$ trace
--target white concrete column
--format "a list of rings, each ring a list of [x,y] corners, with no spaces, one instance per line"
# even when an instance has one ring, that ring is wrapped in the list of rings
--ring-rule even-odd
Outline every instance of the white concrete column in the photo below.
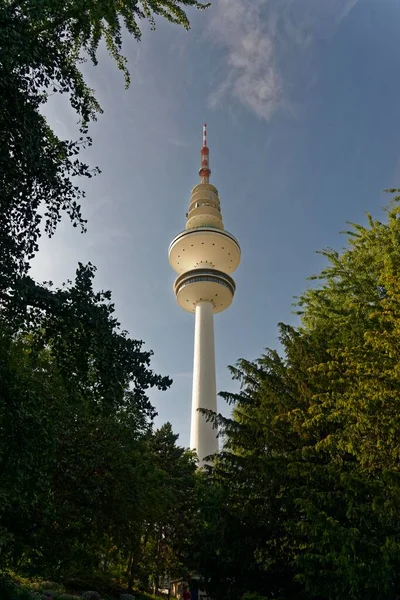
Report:
[[[194,354],[192,407],[190,446],[197,452],[199,459],[199,466],[203,466],[205,457],[218,451],[217,431],[213,427],[211,422],[207,422],[205,417],[196,409],[205,408],[216,412],[217,408],[216,389],[216,376],[213,315],[213,304],[209,301],[197,303],[195,313],[195,331]]]

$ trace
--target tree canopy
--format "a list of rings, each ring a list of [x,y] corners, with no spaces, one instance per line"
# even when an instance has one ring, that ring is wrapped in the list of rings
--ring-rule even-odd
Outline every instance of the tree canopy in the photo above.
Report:
[[[397,197],[387,211],[387,221],[381,222],[369,216],[367,226],[354,225],[348,236],[348,247],[341,253],[331,250],[324,252],[329,264],[316,279],[320,284],[310,288],[300,298],[298,308],[302,324],[296,328],[280,324],[281,353],[269,349],[256,361],[241,360],[231,370],[233,377],[241,382],[241,392],[221,394],[233,407],[233,419],[214,415],[226,439],[225,448],[208,475],[208,487],[217,498],[218,521],[207,509],[203,511],[203,524],[194,543],[201,571],[213,597],[239,598],[246,592],[267,597],[339,600],[343,598],[386,600],[397,598],[400,592],[398,573],[400,554],[400,531],[397,518],[400,496],[398,432],[399,428],[398,338],[399,314],[400,238],[399,201]],[[214,545],[209,546],[210,528],[214,533]]]
[[[158,17],[190,29],[186,9],[203,9],[208,5],[194,0],[107,0],[100,2],[73,0],[4,0],[0,5],[0,290],[0,570],[13,569],[25,574],[47,574],[78,586],[88,584],[88,577],[99,578],[105,588],[108,579],[129,585],[159,585],[161,577],[179,567],[183,544],[181,511],[191,514],[194,497],[195,460],[193,454],[178,446],[177,438],[169,425],[154,431],[155,411],[148,398],[149,388],[167,389],[173,383],[169,377],[156,374],[151,370],[151,353],[120,327],[109,291],[95,291],[95,266],[78,264],[75,280],[56,289],[51,282],[39,284],[29,276],[30,261],[37,251],[41,232],[52,235],[63,215],[67,215],[74,226],[85,230],[86,223],[80,203],[84,195],[81,189],[82,177],[91,177],[99,171],[80,161],[79,152],[91,143],[87,128],[101,111],[93,90],[87,86],[81,68],[86,59],[96,64],[99,45],[104,44],[129,84],[128,64],[122,53],[122,36],[129,34],[139,41],[144,19],[154,28]],[[51,95],[66,94],[79,122],[78,140],[59,139],[43,114],[43,106]]]
[[[203,9],[209,5],[194,0],[106,0],[101,2],[89,0],[4,0],[0,4],[0,101],[2,108],[0,115],[0,267],[1,287],[12,284],[16,276],[27,271],[30,259],[38,249],[41,222],[44,217],[46,234],[52,235],[63,214],[68,215],[74,227],[85,229],[86,223],[79,204],[84,194],[76,179],[82,177],[91,177],[99,170],[90,167],[79,159],[80,150],[91,143],[87,127],[101,110],[94,93],[87,85],[82,74],[81,65],[87,58],[97,65],[97,51],[100,43],[104,42],[108,51],[124,74],[126,83],[130,83],[126,58],[122,54],[122,39],[125,31],[139,41],[141,37],[140,22],[146,19],[154,29],[157,16],[189,29],[189,20],[184,9],[190,8]],[[50,94],[67,94],[79,121],[81,136],[76,140],[62,140],[54,132],[41,110]]]

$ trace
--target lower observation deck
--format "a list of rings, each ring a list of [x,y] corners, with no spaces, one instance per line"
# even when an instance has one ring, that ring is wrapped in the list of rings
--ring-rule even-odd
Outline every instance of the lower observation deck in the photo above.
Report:
[[[178,303],[183,309],[189,312],[195,312],[196,306],[199,302],[211,302],[213,306],[213,312],[218,313],[223,311],[230,306],[235,292],[236,287],[232,278],[228,275],[220,271],[213,269],[201,269],[198,268],[188,271],[177,277],[174,284],[174,289]]]

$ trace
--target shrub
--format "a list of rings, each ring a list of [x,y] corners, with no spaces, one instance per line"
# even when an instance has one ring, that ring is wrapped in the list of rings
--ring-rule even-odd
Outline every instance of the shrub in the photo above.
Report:
[[[134,595],[127,593],[125,593],[120,595],[120,600],[136,600]]]
[[[3,600],[16,600],[17,598],[18,591],[17,586],[13,583],[9,581],[4,581],[0,582],[0,598]]]
[[[63,593],[57,597],[57,600],[80,600],[80,596],[74,595],[73,594]]]
[[[99,593],[101,597],[108,595],[114,596],[118,598],[120,593],[124,593],[124,588],[118,584],[106,573],[100,573],[74,572],[76,573],[71,573],[66,577],[64,582],[69,591],[76,594],[81,595],[82,590],[95,590]]]
[[[66,592],[65,587],[61,584],[55,582],[49,581],[43,581],[39,587],[39,591],[41,592],[42,596],[45,600],[50,597],[54,599]]]
[[[15,596],[15,600],[42,600],[43,598],[42,594],[36,591],[27,589],[22,589],[20,588],[17,592]]]
[[[268,600],[267,597],[261,595],[257,593],[250,592],[246,592],[242,597],[241,600]]]
[[[62,588],[64,592],[64,590],[62,585],[52,581],[42,581],[40,585],[41,590],[45,591],[50,590],[50,591],[57,590]]]
[[[100,599],[100,595],[98,592],[94,591],[89,591],[81,593],[81,597],[85,600],[102,600]]]

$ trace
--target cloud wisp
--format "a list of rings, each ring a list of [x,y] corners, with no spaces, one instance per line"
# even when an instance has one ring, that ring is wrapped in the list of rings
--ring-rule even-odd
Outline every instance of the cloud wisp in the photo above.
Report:
[[[271,21],[265,22],[262,18],[262,10],[265,0],[217,0],[215,13],[210,22],[210,34],[227,52],[227,71],[226,76],[209,99],[212,107],[218,106],[225,94],[232,94],[238,100],[258,116],[267,119],[272,115],[282,99],[282,87],[280,75],[275,65],[274,48],[274,32],[275,24]]]
[[[258,117],[268,121],[278,109],[291,104],[290,91],[294,86],[293,82],[302,79],[302,72],[307,72],[303,79],[316,80],[309,76],[310,54],[315,39],[329,37],[349,14],[360,0],[216,0],[211,13],[208,33],[213,42],[222,48],[224,59],[222,79],[210,97],[210,107],[219,107],[228,96],[238,102]]]

